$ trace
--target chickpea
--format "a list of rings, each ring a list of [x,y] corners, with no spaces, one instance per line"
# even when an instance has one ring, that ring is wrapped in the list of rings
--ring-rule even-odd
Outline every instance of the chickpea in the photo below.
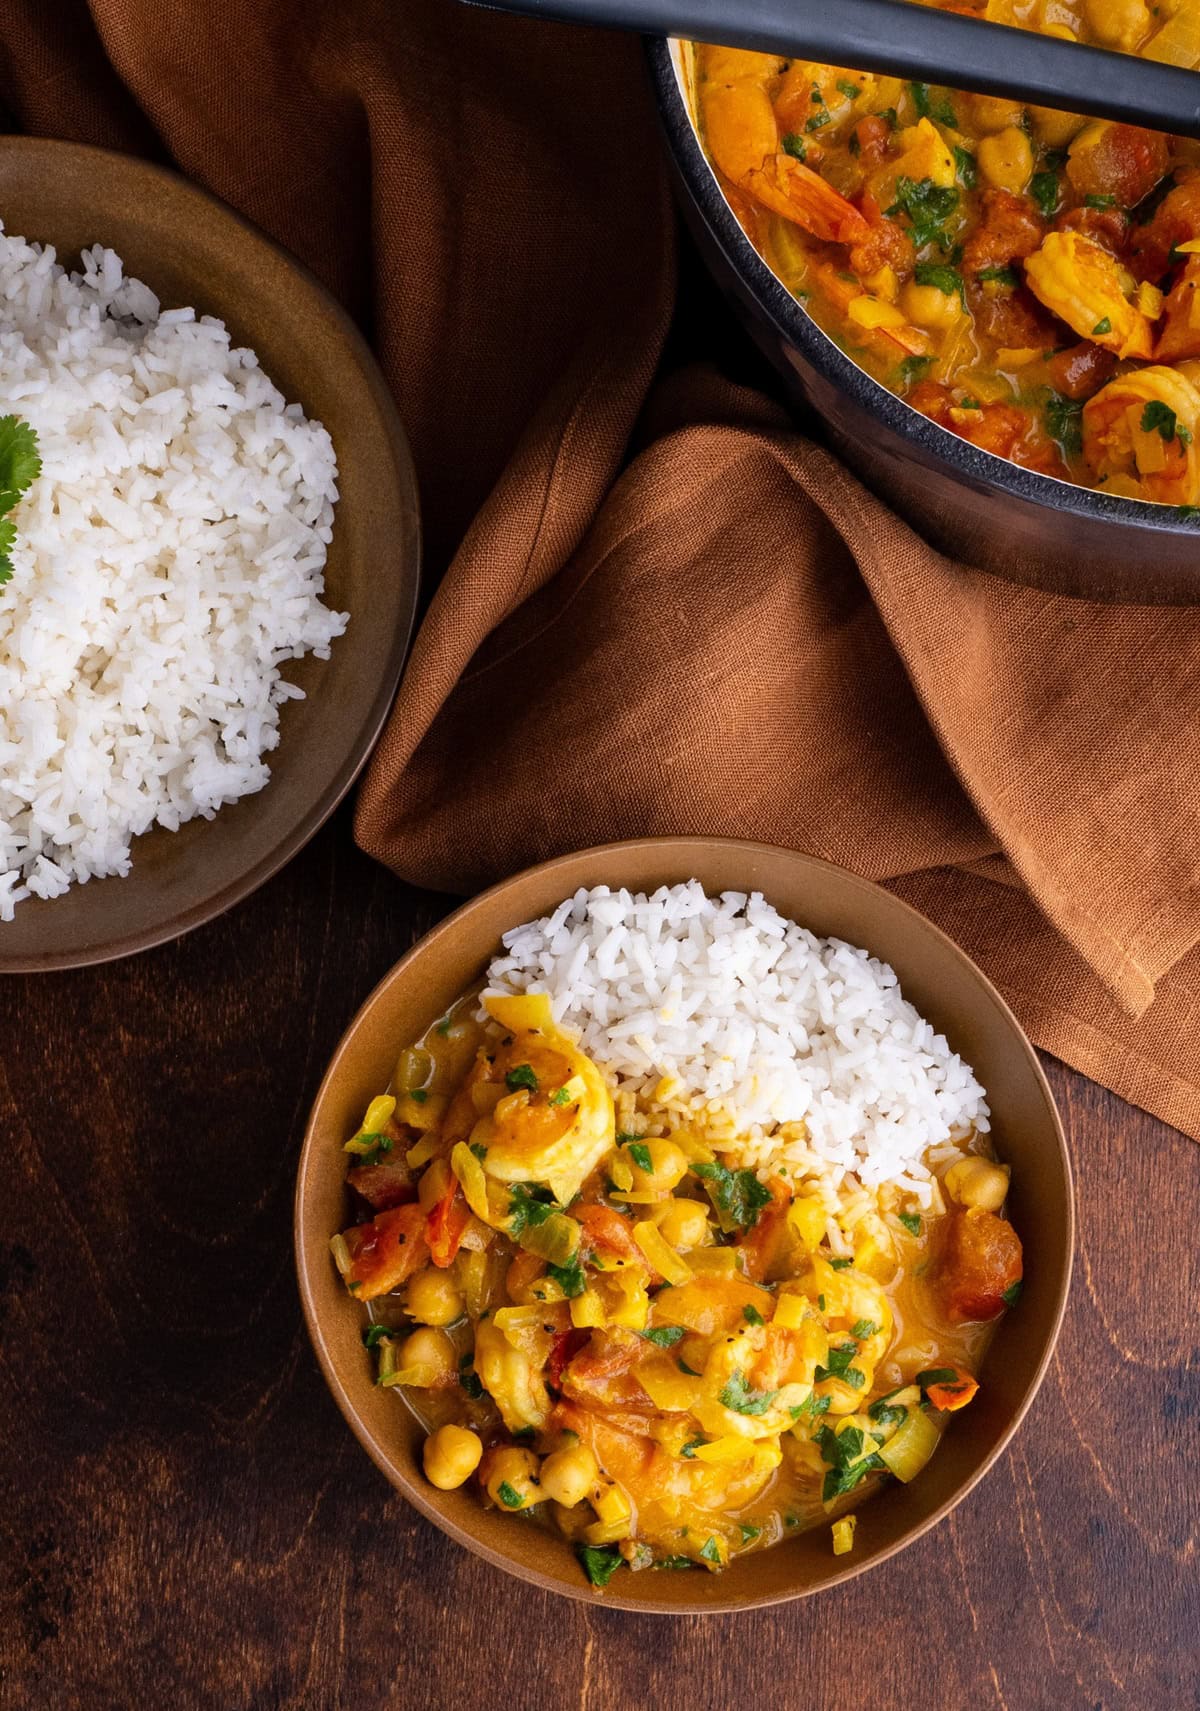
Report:
[[[709,1226],[705,1208],[697,1201],[672,1197],[655,1210],[654,1218],[665,1240],[677,1250],[689,1250],[703,1245],[709,1237]]]
[[[486,1477],[486,1489],[489,1496],[501,1509],[516,1510],[529,1507],[541,1501],[542,1495],[538,1485],[538,1459],[532,1451],[516,1447],[505,1447],[496,1450],[491,1458]]]
[[[418,1366],[427,1369],[430,1374],[428,1384],[432,1387],[444,1382],[458,1370],[454,1345],[443,1329],[424,1328],[413,1333],[405,1340],[397,1354],[398,1367]]]
[[[1132,52],[1144,39],[1150,27],[1150,14],[1143,0],[1085,0],[1085,15],[1090,28],[1103,45]]]
[[[1086,122],[1083,116],[1044,107],[1035,106],[1029,109],[1032,125],[1039,140],[1050,148],[1059,149],[1068,145]]]
[[[904,313],[914,325],[936,330],[943,330],[953,326],[963,312],[960,298],[957,291],[946,293],[933,284],[920,284],[910,281],[904,287],[901,304]]]
[[[413,1275],[407,1287],[405,1306],[409,1317],[428,1326],[445,1327],[460,1318],[463,1312],[463,1296],[456,1282],[446,1271],[430,1266]]]
[[[943,1181],[947,1194],[965,1208],[979,1208],[993,1212],[998,1211],[1007,1197],[1010,1174],[1009,1168],[975,1155],[968,1155],[957,1161],[946,1171]]]
[[[586,1497],[593,1487],[598,1477],[598,1467],[593,1453],[585,1445],[579,1444],[555,1452],[546,1458],[541,1467],[540,1482],[542,1494],[567,1508],[572,1508]]]
[[[997,133],[1019,125],[1023,110],[1022,106],[1010,98],[972,94],[958,99],[964,100],[975,129],[987,133]]]
[[[637,1152],[641,1155],[643,1147],[650,1158],[650,1169],[643,1169],[630,1149],[626,1149],[632,1169],[635,1189],[641,1192],[659,1192],[666,1194],[680,1182],[688,1170],[688,1160],[680,1147],[668,1139],[657,1137],[649,1137],[638,1143]]]
[[[991,185],[1018,195],[1024,192],[1029,183],[1033,170],[1033,152],[1029,138],[1022,129],[1012,126],[995,135],[982,138],[977,148],[977,163],[981,174]]]
[[[426,1439],[423,1450],[423,1463],[426,1476],[435,1487],[442,1490],[452,1490],[462,1485],[478,1467],[483,1451],[481,1440],[473,1431],[448,1423],[437,1430]]]

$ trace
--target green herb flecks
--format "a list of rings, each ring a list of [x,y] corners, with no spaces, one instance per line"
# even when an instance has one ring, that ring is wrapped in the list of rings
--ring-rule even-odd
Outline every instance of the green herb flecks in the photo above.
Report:
[[[714,1162],[694,1164],[691,1168],[703,1181],[722,1228],[727,1233],[747,1229],[756,1223],[761,1210],[771,1199],[770,1192],[750,1169],[730,1170],[723,1165]]]
[[[571,1102],[571,1096],[566,1086],[556,1089],[549,1097],[548,1102],[550,1106],[557,1108],[564,1106]]]
[[[926,371],[936,360],[935,356],[917,355],[910,355],[900,361],[899,370],[902,382],[907,386],[924,375]]]
[[[644,1339],[661,1348],[670,1348],[679,1342],[685,1334],[684,1328],[675,1326],[663,1326],[639,1333]]]
[[[933,286],[946,296],[958,295],[965,309],[966,303],[964,284],[961,273],[952,266],[926,263],[918,263],[913,271],[916,284]]]
[[[750,1325],[757,1326],[763,1326],[765,1321],[763,1316],[755,1306],[749,1304],[743,1307],[743,1317]]]
[[[878,1324],[866,1319],[859,1319],[851,1329],[851,1335],[861,1341],[869,1338],[877,1334],[880,1328]]]
[[[371,1324],[362,1331],[362,1339],[364,1346],[368,1349],[375,1349],[381,1341],[387,1338],[392,1334],[388,1327],[378,1324]]]
[[[960,194],[957,188],[937,186],[931,179],[914,180],[901,175],[896,182],[896,200],[886,211],[889,218],[901,212],[906,215],[910,223],[912,241],[918,250],[934,241],[946,252],[952,244],[944,225],[958,207]]]
[[[497,1490],[497,1494],[502,1504],[508,1509],[518,1509],[524,1507],[524,1500],[520,1493],[507,1481],[502,1481]]]
[[[953,149],[953,155],[959,180],[967,190],[976,187],[978,178],[975,154],[957,144]]]
[[[526,1063],[515,1066],[506,1073],[505,1084],[509,1092],[516,1092],[520,1090],[527,1090],[531,1092],[536,1092],[538,1088],[538,1079],[531,1065]]]
[[[1051,390],[1044,407],[1044,418],[1047,430],[1051,437],[1056,440],[1066,455],[1078,455],[1082,449],[1082,417],[1083,401],[1070,399]]]
[[[1015,268],[1008,266],[994,266],[980,269],[975,276],[980,283],[993,283],[1007,287],[1014,288],[1020,284],[1020,277]]]
[[[932,119],[952,129],[958,129],[955,111],[944,91],[931,91],[928,85],[922,82],[913,82],[909,86],[916,109],[919,117]]]
[[[1052,170],[1036,172],[1030,182],[1030,193],[1041,214],[1048,219],[1057,209],[1060,196],[1060,180],[1057,172]]]
[[[1177,437],[1182,447],[1192,442],[1192,433],[1178,421],[1176,412],[1169,406],[1160,400],[1152,400],[1146,403],[1142,414],[1140,426],[1143,432],[1158,432],[1163,441],[1168,443]]]
[[[552,1202],[543,1197],[544,1191],[534,1184],[517,1184],[512,1187],[509,1200],[507,1233],[517,1240],[527,1228],[539,1226],[552,1216],[556,1208]]]
[[[1020,1297],[1023,1286],[1023,1279],[1018,1279],[1002,1292],[1002,1299],[1007,1306],[1015,1305]]]
[[[748,1385],[743,1373],[736,1369],[719,1394],[719,1403],[735,1412],[747,1416],[760,1416],[766,1413],[778,1393],[774,1391],[767,1392],[756,1390]]]
[[[14,415],[0,416],[0,587],[12,578],[11,552],[16,540],[16,528],[9,515],[41,472],[42,467],[36,432],[28,423]]]
[[[861,92],[860,87],[846,80],[839,80],[836,85],[837,90],[850,101],[857,99]]]
[[[747,1543],[751,1542],[760,1536],[762,1529],[750,1523],[740,1521],[739,1526],[742,1542]]]
[[[587,1286],[580,1252],[576,1253],[565,1265],[548,1265],[547,1272],[561,1287],[566,1298],[572,1299],[582,1294]]]
[[[781,146],[785,153],[803,162],[806,158],[807,146],[802,136],[797,133],[789,133],[783,137]]]
[[[613,1575],[624,1561],[617,1547],[600,1547],[580,1545],[576,1547],[578,1556],[587,1578],[592,1585],[602,1588],[607,1586]]]
[[[854,1489],[866,1474],[883,1465],[880,1457],[874,1450],[864,1455],[866,1439],[860,1427],[847,1427],[836,1433],[829,1426],[822,1426],[816,1435],[816,1440],[830,1471],[826,1474],[822,1489],[822,1500],[828,1503]]]
[[[653,1169],[652,1156],[648,1147],[643,1141],[637,1141],[627,1145],[627,1151],[634,1164],[645,1173],[651,1173]]]
[[[1113,208],[1116,204],[1116,196],[1112,194],[1101,194],[1091,193],[1084,196],[1084,206],[1089,209],[1106,210]]]
[[[707,1562],[716,1566],[721,1566],[722,1559],[719,1545],[715,1537],[710,1536],[700,1548],[700,1556]]]
[[[1099,337],[1111,333],[1112,329],[1111,319],[1105,315],[1092,329],[1092,336]]]

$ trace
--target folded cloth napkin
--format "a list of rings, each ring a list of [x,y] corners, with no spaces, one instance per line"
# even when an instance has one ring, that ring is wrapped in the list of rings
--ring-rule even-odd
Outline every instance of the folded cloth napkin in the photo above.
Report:
[[[451,0],[347,0],[335,9],[306,0],[227,0],[165,9],[155,0],[11,0],[0,91],[20,128],[138,150],[171,160],[291,247],[341,296],[371,333],[414,443],[434,591],[395,708],[360,793],[355,831],[363,847],[412,882],[461,893],[568,848],[639,833],[684,832],[751,836],[814,852],[884,882],[938,921],[984,965],[1039,1044],[1197,1138],[1200,1134],[1200,608],[1111,607],[1039,593],[952,562],[921,541],[772,402],[701,363],[660,362],[675,300],[674,229],[652,109],[636,43],[466,10]],[[728,323],[712,316],[710,353],[719,360]]]

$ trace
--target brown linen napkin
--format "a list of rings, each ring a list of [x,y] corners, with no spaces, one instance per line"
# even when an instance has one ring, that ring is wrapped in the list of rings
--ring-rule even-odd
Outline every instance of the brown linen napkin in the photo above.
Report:
[[[168,157],[303,256],[371,331],[415,444],[433,578],[442,572],[393,715],[361,792],[356,829],[362,846],[414,881],[461,892],[566,847],[652,831],[716,832],[761,837],[816,852],[891,884],[957,936],[997,980],[1039,1043],[1194,1135],[1200,1135],[1200,906],[1197,852],[1200,611],[1106,607],[1039,594],[950,562],[924,544],[769,402],[695,366],[650,387],[673,305],[673,242],[661,158],[636,44],[469,12],[448,0],[255,1],[163,6],[156,0],[11,0],[0,67],[0,92],[21,127]]]

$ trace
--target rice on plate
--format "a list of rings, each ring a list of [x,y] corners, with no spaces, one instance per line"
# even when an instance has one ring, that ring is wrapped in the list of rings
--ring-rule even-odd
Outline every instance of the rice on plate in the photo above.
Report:
[[[250,350],[235,349],[223,323],[189,308],[163,309],[147,285],[125,276],[119,256],[100,246],[83,252],[80,273],[67,273],[51,248],[6,235],[0,226],[0,407],[36,431],[42,471],[13,513],[12,575],[0,586],[0,920],[11,920],[21,899],[59,897],[73,882],[129,872],[132,840],[156,824],[171,830],[262,788],[270,776],[265,756],[278,744],[280,706],[302,692],[281,675],[282,666],[311,652],[324,659],[349,619],[321,603],[337,493],[336,459],[328,432],[281,396]]]
[[[395,1073],[344,1144],[355,1222],[332,1237],[331,1254],[349,1292],[370,1309],[363,1340],[377,1359],[377,1382],[407,1396],[425,1428],[424,1471],[441,1490],[476,1479],[484,1503],[532,1513],[575,1543],[585,1576],[600,1588],[621,1568],[717,1569],[828,1519],[835,1555],[853,1549],[855,1507],[890,1479],[913,1480],[936,1450],[946,1420],[973,1399],[991,1327],[1021,1293],[1022,1242],[1003,1213],[1010,1172],[990,1155],[987,1096],[971,1069],[902,995],[894,971],[865,950],[808,932],[755,893],[709,894],[694,880],[642,895],[601,885],[567,898],[549,915],[506,932],[483,980],[400,1049]]]

